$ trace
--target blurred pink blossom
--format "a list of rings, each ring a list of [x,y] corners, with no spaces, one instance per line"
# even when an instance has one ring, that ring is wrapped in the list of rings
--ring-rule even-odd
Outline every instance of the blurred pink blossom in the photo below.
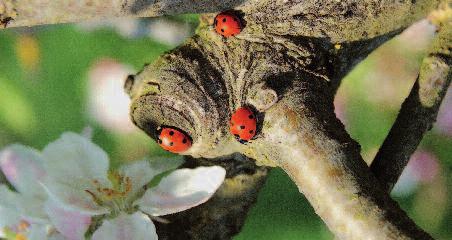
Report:
[[[409,166],[414,170],[413,172],[415,179],[422,183],[427,183],[432,182],[439,172],[440,167],[439,166],[438,160],[434,154],[430,152],[421,150],[414,153],[410,160]]]
[[[190,25],[186,23],[182,23],[162,18],[157,18],[150,22],[147,28],[150,37],[158,41],[169,45],[174,46],[181,44],[191,33],[191,29]]]
[[[343,91],[339,91],[335,98],[334,103],[335,110],[334,108],[334,110],[337,118],[345,125],[347,124],[346,108],[347,98],[346,93]]]
[[[369,61],[374,63],[374,66],[370,67],[363,75],[360,81],[363,83],[366,90],[366,97],[369,101],[394,108],[398,108],[403,101],[408,95],[415,80],[419,72],[420,63],[419,58],[425,54],[434,35],[435,27],[426,20],[421,20],[408,28],[393,40],[382,46],[369,56]]]
[[[152,18],[143,20],[126,18],[112,19],[89,21],[77,24],[78,29],[82,31],[94,31],[94,30],[107,28],[115,31],[122,36],[128,38],[149,37],[164,44],[175,46],[181,44],[187,37],[191,35],[193,30],[190,24],[172,20],[162,17],[160,18]]]
[[[129,97],[125,92],[123,88],[124,83],[128,75],[135,72],[132,67],[121,63],[113,59],[101,59],[92,66],[89,75],[89,112],[92,117],[104,127],[112,131],[122,133],[129,133],[136,129],[135,128],[132,123],[129,116],[129,107],[130,101]]]
[[[444,134],[452,137],[452,87],[450,87],[443,101],[438,114],[437,119],[436,126],[439,131]]]
[[[407,48],[414,50],[421,50],[429,47],[431,41],[434,35],[436,29],[434,25],[430,23],[426,18],[417,22],[412,25],[399,35],[398,39],[404,43],[402,47]]]
[[[423,184],[430,183],[439,175],[440,171],[440,167],[439,162],[436,156],[432,153],[428,151],[424,150],[417,150],[411,157],[408,164],[404,170],[393,190],[392,194],[399,196],[403,196],[408,195],[415,191],[419,184]]]
[[[88,21],[81,23],[76,24],[76,26],[79,30],[86,31],[93,31],[99,29],[105,28],[109,28],[114,30],[122,36],[129,38],[134,38],[139,30],[140,20],[131,18],[116,18],[114,19],[106,19],[102,20],[98,19],[92,21]]]

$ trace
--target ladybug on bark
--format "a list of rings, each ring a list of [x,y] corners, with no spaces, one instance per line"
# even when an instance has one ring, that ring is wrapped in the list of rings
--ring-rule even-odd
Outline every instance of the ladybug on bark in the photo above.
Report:
[[[160,134],[159,132],[157,143],[164,149],[170,152],[175,153],[179,153],[183,152],[187,150],[191,147],[192,143],[190,139],[186,134],[179,130],[173,128],[167,127],[163,127],[165,128],[160,129]]]
[[[257,122],[256,118],[254,114],[250,109],[245,107],[241,107],[234,112],[231,117],[230,124],[230,131],[236,138],[240,143],[244,144],[251,140],[255,136],[256,132],[256,128]]]
[[[216,16],[214,21],[214,25],[216,32],[224,37],[229,37],[234,36],[238,34],[242,31],[243,27],[240,18],[235,14],[231,12],[222,12]]]

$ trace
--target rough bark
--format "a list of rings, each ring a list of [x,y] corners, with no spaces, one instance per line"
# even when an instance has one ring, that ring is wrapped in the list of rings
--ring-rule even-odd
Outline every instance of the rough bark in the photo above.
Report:
[[[317,4],[309,1],[291,2],[285,5],[278,1],[264,1],[252,10],[247,4],[241,8],[246,25],[244,31],[236,38],[224,39],[212,31],[207,20],[214,16],[205,14],[203,23],[196,35],[180,47],[164,55],[155,63],[147,67],[135,77],[129,79],[128,90],[133,100],[131,115],[134,123],[155,139],[157,126],[164,125],[175,126],[184,130],[193,138],[193,146],[186,154],[196,157],[213,158],[238,152],[256,160],[256,164],[282,167],[294,181],[335,235],[342,239],[432,239],[429,235],[416,226],[380,186],[377,180],[361,158],[359,145],[351,139],[334,115],[332,101],[340,79],[361,59],[380,44],[401,30],[419,16],[432,9],[438,3],[425,1],[385,4],[363,1],[359,3],[346,2]],[[255,140],[246,145],[239,144],[228,132],[228,120],[235,109],[244,105],[256,108],[260,128]],[[336,19],[316,22],[323,31],[322,35],[313,31],[305,31],[300,26],[313,20],[296,17],[302,12],[314,12],[314,6],[327,19]],[[345,6],[350,15],[338,15],[338,6]],[[354,27],[353,31],[344,27],[337,31],[337,25],[347,26],[349,19]],[[353,25],[359,19],[363,27]],[[379,26],[375,28],[368,27],[377,22]],[[393,10],[390,14],[382,14],[389,9]],[[375,16],[372,21],[366,16]],[[281,34],[278,29],[285,29]]]
[[[232,0],[218,1],[200,0],[196,1],[182,0],[165,0],[161,1],[147,0],[60,0],[0,0],[0,22],[6,27],[11,27],[32,26],[46,24],[51,24],[86,21],[92,19],[101,19],[117,17],[152,17],[166,15],[171,15],[185,13],[201,13],[218,11],[235,7],[245,0]]]
[[[39,8],[44,1],[36,0],[23,1],[3,0],[0,4],[0,20],[8,27],[74,21],[95,17],[100,18],[108,16],[153,16],[189,12],[206,12],[233,7],[240,13],[246,26],[237,38],[224,39],[213,32],[209,21],[214,15],[206,14],[196,35],[178,48],[164,55],[155,63],[146,67],[141,73],[128,79],[127,89],[132,98],[131,116],[134,123],[155,139],[157,126],[168,125],[177,127],[188,133],[193,138],[193,146],[185,153],[192,156],[212,159],[240,152],[260,165],[281,167],[288,173],[335,235],[341,239],[432,239],[415,225],[389,196],[359,155],[359,145],[349,137],[342,125],[335,117],[332,104],[335,92],[343,76],[358,62],[378,46],[436,7],[440,1],[434,0],[406,1],[348,0],[344,1],[286,0],[200,1],[198,5],[190,1],[128,1],[123,4],[113,1],[107,7],[100,1],[57,1],[41,12]],[[246,145],[239,144],[228,132],[228,120],[235,109],[243,104],[256,109],[259,122],[259,131],[255,140]],[[177,231],[176,225],[168,226],[158,231]],[[201,208],[192,210],[196,214],[204,212]],[[200,231],[207,231],[206,225],[201,224]],[[200,233],[191,232],[188,238]]]
[[[116,17],[152,17],[166,15],[186,13],[203,13],[214,12],[234,8],[248,13],[262,32],[280,35],[302,35],[320,38],[330,38],[332,42],[338,42],[358,40],[371,38],[408,25],[415,20],[425,16],[437,0],[403,1],[376,0],[358,1],[351,0],[341,1],[317,1],[313,0],[303,1],[265,0],[230,0],[218,1],[200,0],[196,1],[182,0],[164,0],[160,1],[146,0],[112,0],[108,1],[98,0],[0,0],[0,21],[7,27],[29,26],[84,21],[90,19],[98,19]],[[292,24],[283,24],[288,20]],[[397,17],[392,13],[398,12]],[[274,14],[276,12],[284,14]],[[254,34],[257,29],[253,29]]]

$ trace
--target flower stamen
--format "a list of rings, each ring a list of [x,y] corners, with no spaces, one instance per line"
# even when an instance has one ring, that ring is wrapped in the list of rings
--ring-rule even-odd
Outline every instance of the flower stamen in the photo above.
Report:
[[[91,190],[86,189],[85,192],[87,192],[97,204],[102,206],[107,205],[116,210],[120,210],[126,207],[125,200],[124,198],[131,192],[133,187],[131,178],[116,172],[111,172],[108,177],[111,182],[113,186],[112,188],[102,187],[98,180],[93,180],[92,183],[94,186],[96,191],[94,192]]]
[[[22,220],[22,222],[21,220],[17,228],[19,232],[23,232],[27,231],[30,226],[30,224],[26,221]]]

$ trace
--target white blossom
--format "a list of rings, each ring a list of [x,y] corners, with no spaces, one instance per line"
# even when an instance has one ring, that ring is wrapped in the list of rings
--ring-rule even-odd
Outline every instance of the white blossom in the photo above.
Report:
[[[30,148],[19,145],[13,145],[4,149],[0,154],[0,168],[10,183],[17,191],[12,191],[5,185],[0,185],[0,236],[9,239],[16,239],[25,240],[66,239],[73,240],[84,239],[84,234],[91,223],[90,216],[67,210],[56,204],[50,199],[48,199],[47,194],[40,183],[48,176],[43,167],[43,160],[39,152]],[[53,218],[52,215],[62,216],[59,218]]]
[[[225,177],[225,170],[218,166],[176,170],[164,177],[156,187],[148,189],[144,188],[155,176],[181,165],[181,160],[161,159],[155,159],[151,161],[143,160],[124,165],[115,171],[109,171],[109,160],[107,154],[100,148],[87,139],[74,133],[64,133],[61,138],[47,146],[43,151],[44,168],[48,175],[44,184],[49,195],[65,209],[73,210],[91,216],[103,215],[107,217],[92,236],[92,240],[105,239],[138,239],[157,239],[155,228],[149,216],[159,216],[179,212],[203,203],[211,197],[223,182]]]

